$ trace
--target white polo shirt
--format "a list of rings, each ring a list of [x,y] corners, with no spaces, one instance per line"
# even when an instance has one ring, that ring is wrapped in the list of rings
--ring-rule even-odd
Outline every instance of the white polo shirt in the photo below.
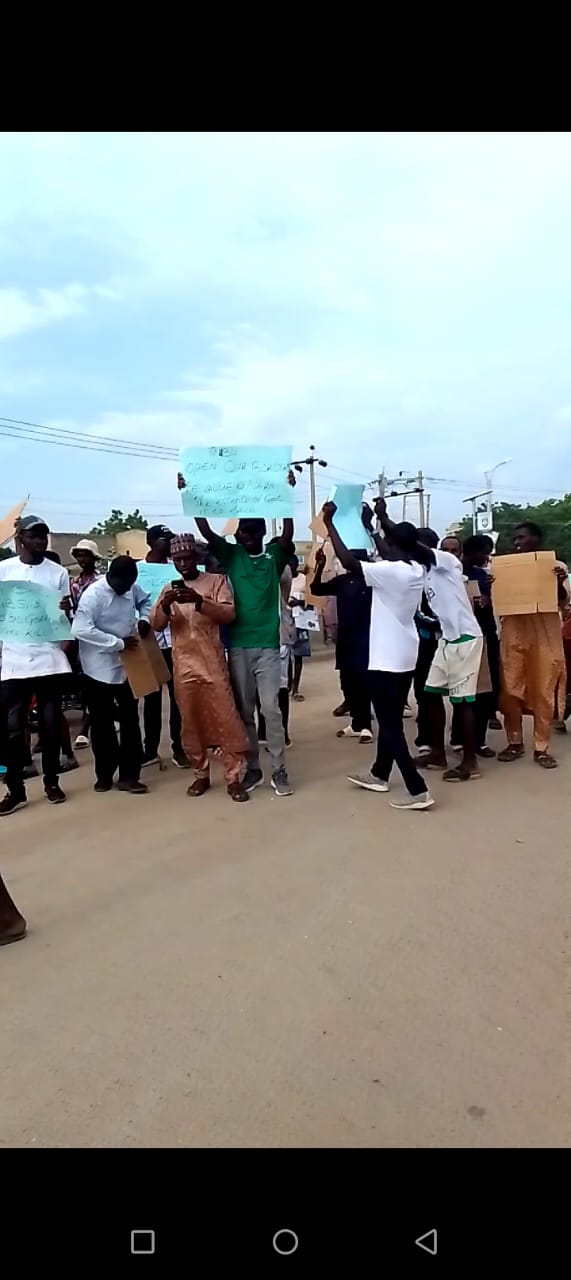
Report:
[[[417,660],[419,639],[414,617],[421,601],[425,575],[422,566],[415,562],[382,560],[372,563],[363,561],[361,565],[365,584],[372,589],[372,601],[369,646],[369,669],[392,672],[404,672],[413,671]]]
[[[466,589],[461,562],[452,553],[434,550],[435,564],[427,573],[425,592],[431,608],[439,620],[443,639],[448,642],[454,642],[464,635],[476,638],[482,635],[481,629],[475,617]]]
[[[67,658],[59,643],[48,642],[32,645],[21,645],[4,641],[2,648],[1,681],[17,679],[32,679],[47,676],[68,674],[71,669]],[[70,594],[69,573],[62,567],[47,559],[42,560],[40,564],[26,564],[17,556],[0,561],[0,581],[20,580],[36,583],[57,592],[60,598]]]

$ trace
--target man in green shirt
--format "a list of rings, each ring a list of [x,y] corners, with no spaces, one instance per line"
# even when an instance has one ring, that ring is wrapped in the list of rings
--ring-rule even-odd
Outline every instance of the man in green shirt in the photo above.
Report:
[[[239,521],[235,544],[216,534],[204,518],[196,518],[197,528],[228,575],[235,597],[236,619],[229,627],[229,671],[237,706],[248,735],[247,771],[243,786],[250,792],[263,783],[255,721],[256,697],[258,693],[262,715],[265,719],[267,747],[271,758],[272,774],[271,785],[278,796],[287,796],[294,793],[285,768],[285,738],[279,700],[281,677],[280,654],[280,578],[291,555],[294,521],[285,518],[281,538],[263,548],[266,525],[264,519],[243,519]],[[178,487],[185,487],[184,477],[178,476]]]

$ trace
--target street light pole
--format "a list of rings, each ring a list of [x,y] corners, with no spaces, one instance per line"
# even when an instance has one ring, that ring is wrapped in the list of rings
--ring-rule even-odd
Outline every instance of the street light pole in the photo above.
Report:
[[[491,491],[486,490],[466,498],[462,501],[465,503],[468,502],[472,504],[472,519],[473,533],[475,534],[477,530],[476,527],[477,523],[476,514],[476,503],[478,499],[484,497],[488,498]]]
[[[305,465],[309,468],[310,484],[310,521],[313,523],[317,514],[316,509],[316,496],[315,475],[314,470],[316,465],[324,467],[328,466],[327,461],[317,457],[314,445],[310,445],[310,456],[304,459],[293,461],[291,465],[300,473]],[[312,542],[317,542],[317,536],[312,528],[311,533]]]
[[[492,517],[493,497],[493,476],[496,470],[512,461],[511,456],[497,463],[497,464],[488,471],[484,471],[484,475],[487,488],[487,511],[489,516]]]

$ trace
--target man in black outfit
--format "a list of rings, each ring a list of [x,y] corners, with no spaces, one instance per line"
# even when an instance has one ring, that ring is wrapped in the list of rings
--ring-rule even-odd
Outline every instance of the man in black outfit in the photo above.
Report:
[[[326,582],[321,581],[326,561],[325,554],[321,548],[315,554],[315,576],[310,588],[311,593],[317,597],[330,595],[336,597],[338,622],[336,649],[336,667],[339,671],[341,687],[351,714],[351,724],[337,732],[337,737],[358,737],[361,743],[371,742],[373,737],[371,730],[371,706],[368,682],[369,640],[372,590],[366,586],[362,576],[349,572],[338,575]],[[353,550],[349,553],[359,561],[367,560],[366,550]]]
[[[190,763],[182,747],[181,736],[181,719],[174,692],[172,653],[170,627],[163,631],[155,633],[159,647],[171,675],[168,685],[170,704],[169,728],[170,732],[172,759],[178,768],[190,769]],[[144,702],[143,722],[144,730],[144,746],[143,767],[159,762],[159,750],[162,728],[162,710],[163,692],[162,688],[146,696]],[[147,530],[147,542],[149,550],[146,556],[146,563],[168,564],[170,556],[170,544],[175,534],[165,525],[156,525]],[[178,576],[173,567],[173,579]]]

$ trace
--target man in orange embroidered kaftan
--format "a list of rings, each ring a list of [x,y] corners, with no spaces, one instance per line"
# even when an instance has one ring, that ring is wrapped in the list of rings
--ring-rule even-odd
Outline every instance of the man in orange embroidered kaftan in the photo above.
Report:
[[[226,578],[221,574],[200,573],[197,566],[197,549],[193,535],[179,535],[171,542],[171,556],[181,580],[163,588],[151,614],[151,626],[159,631],[170,625],[175,695],[181,716],[183,748],[197,775],[187,794],[194,797],[203,795],[210,787],[208,748],[215,742],[219,747],[228,793],[233,800],[243,802],[250,799],[242,784],[247,746],[246,733],[236,707],[230,685],[226,660],[220,638],[220,626],[232,622],[235,616],[233,596]]]

